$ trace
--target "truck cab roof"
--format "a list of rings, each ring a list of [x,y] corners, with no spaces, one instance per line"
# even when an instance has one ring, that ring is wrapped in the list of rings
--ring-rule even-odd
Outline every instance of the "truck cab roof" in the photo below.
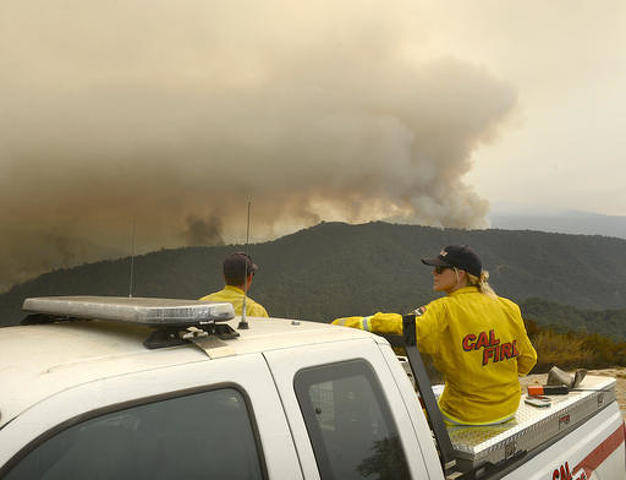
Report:
[[[54,322],[45,324],[0,328],[0,383],[3,387],[3,394],[0,400],[0,427],[33,405],[57,393],[91,381],[143,371],[196,362],[219,361],[211,358],[192,343],[150,350],[143,345],[154,328],[137,323],[102,320],[96,318]],[[355,329],[334,328],[326,324],[275,318],[260,318],[248,317],[249,329],[237,329],[239,337],[226,341],[233,355],[244,355],[295,346],[342,341],[368,337],[378,342],[386,342],[378,337]],[[235,330],[240,320],[240,316],[223,323]]]

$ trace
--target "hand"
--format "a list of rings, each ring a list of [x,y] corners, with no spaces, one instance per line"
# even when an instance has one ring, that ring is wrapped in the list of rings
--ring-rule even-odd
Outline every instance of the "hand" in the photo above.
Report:
[[[421,316],[426,312],[426,306],[420,306],[414,310],[416,317]]]

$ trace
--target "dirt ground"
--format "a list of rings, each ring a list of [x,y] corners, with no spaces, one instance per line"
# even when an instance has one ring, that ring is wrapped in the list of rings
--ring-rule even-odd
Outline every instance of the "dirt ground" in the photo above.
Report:
[[[617,381],[616,388],[616,396],[623,416],[626,421],[626,367],[616,367],[611,369],[597,370],[590,370],[587,375],[608,376],[615,377]],[[547,378],[547,374],[537,374],[521,378],[520,381],[523,387],[530,385],[541,385],[545,384]]]

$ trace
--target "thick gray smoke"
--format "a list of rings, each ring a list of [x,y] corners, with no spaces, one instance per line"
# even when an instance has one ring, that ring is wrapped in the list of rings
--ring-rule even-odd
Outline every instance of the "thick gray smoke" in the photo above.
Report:
[[[247,198],[253,200],[253,241],[258,241],[324,220],[366,221],[385,218],[450,227],[483,227],[488,203],[463,182],[474,150],[494,137],[515,106],[515,91],[481,68],[452,58],[434,59],[407,53],[422,40],[397,16],[385,11],[382,2],[318,2],[313,6],[287,6],[277,2],[134,1],[114,4],[85,0],[24,2],[9,0],[0,5],[0,175],[1,220],[0,289],[52,268],[129,252],[131,225],[135,218],[138,251],[192,244],[214,244],[244,240]]]
[[[192,216],[187,218],[187,228],[184,234],[184,239],[187,244],[193,246],[218,245],[223,245],[224,243],[222,238],[221,225],[221,219],[217,217],[211,217],[206,220]]]

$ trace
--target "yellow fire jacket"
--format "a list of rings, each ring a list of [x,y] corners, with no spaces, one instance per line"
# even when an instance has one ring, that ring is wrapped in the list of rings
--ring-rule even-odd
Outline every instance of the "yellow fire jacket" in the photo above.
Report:
[[[517,375],[526,375],[536,363],[537,355],[526,333],[519,307],[512,301],[499,297],[495,299],[479,292],[477,287],[464,287],[427,305],[424,313],[416,319],[417,346],[420,351],[431,356],[436,368],[444,375],[445,389],[439,400],[439,406],[443,414],[457,423],[478,425],[498,422],[514,414],[518,407],[522,392]],[[380,312],[370,317],[349,317],[337,319],[332,323],[379,333],[402,335],[402,318],[400,314]]]
[[[227,302],[233,305],[236,315],[242,315],[242,310],[244,293],[242,289],[227,284],[224,289],[205,296],[199,299],[200,301],[223,302]],[[249,297],[247,297],[246,304],[246,315],[253,317],[269,317],[268,313],[264,307]]]

